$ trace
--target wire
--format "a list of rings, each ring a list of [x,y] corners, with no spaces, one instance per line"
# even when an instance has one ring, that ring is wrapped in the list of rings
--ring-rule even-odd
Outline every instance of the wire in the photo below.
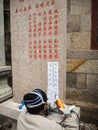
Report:
[[[75,113],[79,121],[80,124],[80,118],[78,114],[73,110],[71,110],[71,113]]]
[[[82,123],[79,125],[85,127],[89,130],[91,130],[91,129],[95,130],[97,129],[84,123]]]
[[[61,122],[58,123],[61,124],[62,124],[62,121],[63,123],[66,118],[66,114]]]

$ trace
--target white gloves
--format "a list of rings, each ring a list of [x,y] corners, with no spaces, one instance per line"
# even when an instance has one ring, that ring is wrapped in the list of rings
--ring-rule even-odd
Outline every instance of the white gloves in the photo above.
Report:
[[[59,108],[61,112],[65,115],[70,114],[75,108],[75,106],[73,104],[71,107],[67,108],[66,107],[64,104],[65,108],[63,109],[64,108]]]

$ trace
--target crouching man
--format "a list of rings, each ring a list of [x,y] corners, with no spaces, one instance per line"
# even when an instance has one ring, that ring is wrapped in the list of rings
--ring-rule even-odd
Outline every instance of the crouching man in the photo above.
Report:
[[[31,92],[24,95],[23,100],[24,104],[26,107],[26,109],[20,114],[17,125],[17,130],[78,130],[78,125],[76,121],[77,120],[73,118],[71,114],[66,114],[66,118],[64,122],[60,123],[60,124],[58,123],[54,120],[48,118],[48,113],[49,115],[47,104],[47,97],[45,93],[45,92],[40,89],[36,89]]]

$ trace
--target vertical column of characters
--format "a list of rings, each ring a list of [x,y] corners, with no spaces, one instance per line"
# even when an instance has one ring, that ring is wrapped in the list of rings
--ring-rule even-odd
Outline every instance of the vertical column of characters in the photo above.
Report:
[[[38,38],[39,36],[38,45],[38,58],[40,58],[41,60],[42,56],[42,38],[41,40],[42,32],[42,19],[41,21],[42,16],[42,12],[41,11],[37,13],[39,14],[37,15],[38,19],[38,26],[37,24],[38,28]]]
[[[43,41],[43,58],[46,59],[47,57],[47,40],[45,38]]]
[[[33,15],[29,14],[28,23],[28,31],[29,37],[28,35],[29,39],[29,43],[28,47],[29,51],[29,57],[31,60],[33,56],[32,55],[33,46],[32,45],[32,16]]]
[[[33,58],[36,59],[37,57],[37,39],[36,41],[37,35],[37,12],[36,14],[34,11],[32,20],[33,26]]]
[[[58,59],[58,39],[56,39],[58,38],[54,39],[54,47],[53,45],[54,51],[54,58],[57,59]]]
[[[55,35],[54,43],[54,47],[53,45],[54,51],[54,58],[57,59],[58,59],[58,38],[57,40],[58,34],[58,29],[59,25],[58,18],[59,13],[58,9],[55,9],[54,12],[54,28],[53,26],[54,30],[53,28],[54,32],[54,37]]]
[[[53,34],[53,10],[52,9],[48,11],[48,37],[49,35],[48,44],[48,58],[51,59],[53,58],[53,48],[52,41],[53,43],[51,35],[52,37]]]
[[[50,39],[52,38],[48,39],[48,58],[51,59],[53,58],[53,50],[52,43],[52,39]]]
[[[44,37],[43,46],[43,58],[46,59],[47,57],[47,53],[48,55],[47,50],[47,38],[46,40],[47,32],[47,11],[45,11],[47,10],[43,11],[43,39]],[[45,6],[45,3],[44,4]]]
[[[40,58],[41,60],[42,56],[42,41],[40,40],[38,40],[38,58]]]

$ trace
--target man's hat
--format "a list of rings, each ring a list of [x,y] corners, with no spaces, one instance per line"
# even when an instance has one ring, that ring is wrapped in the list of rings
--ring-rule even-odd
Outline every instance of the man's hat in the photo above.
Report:
[[[24,104],[25,104],[27,108],[33,108],[38,107],[43,104],[45,104],[47,100],[47,96],[46,95],[43,91],[39,89],[36,89],[32,91],[31,92],[24,95]]]

